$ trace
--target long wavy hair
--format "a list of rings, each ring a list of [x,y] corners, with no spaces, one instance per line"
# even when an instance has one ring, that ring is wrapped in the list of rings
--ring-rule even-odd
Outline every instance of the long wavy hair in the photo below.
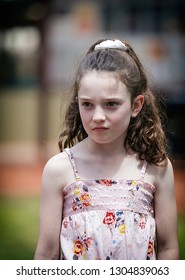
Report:
[[[121,41],[126,45],[127,50],[108,48],[106,48],[95,50],[95,46],[108,39],[104,39],[98,41],[92,45],[78,67],[72,90],[73,94],[65,115],[64,125],[65,125],[64,129],[60,135],[58,144],[60,151],[67,147],[71,147],[84,139],[88,136],[82,125],[77,98],[81,79],[86,72],[91,70],[104,71],[115,73],[123,84],[125,84],[131,95],[131,104],[139,94],[144,94],[144,104],[141,111],[135,118],[131,118],[129,126],[128,125],[127,135],[123,144],[126,149],[136,152],[141,160],[146,160],[148,163],[158,165],[165,165],[167,162],[167,140],[162,123],[161,116],[162,113],[157,100],[151,89],[149,88],[147,78],[142,64],[131,46],[127,42]]]

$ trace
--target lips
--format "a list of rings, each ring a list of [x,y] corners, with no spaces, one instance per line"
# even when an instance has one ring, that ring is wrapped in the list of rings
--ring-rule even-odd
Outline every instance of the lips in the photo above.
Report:
[[[108,129],[107,127],[96,127],[92,129],[95,131],[104,131]]]

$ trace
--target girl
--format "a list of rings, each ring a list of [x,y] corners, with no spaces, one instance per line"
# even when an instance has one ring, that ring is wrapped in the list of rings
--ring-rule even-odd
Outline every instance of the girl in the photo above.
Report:
[[[178,259],[177,220],[173,173],[172,166],[167,156],[166,148],[167,144],[155,98],[148,86],[146,76],[142,65],[132,48],[128,43],[117,40],[100,40],[90,47],[89,51],[79,66],[74,84],[74,90],[72,99],[67,111],[65,121],[65,130],[61,133],[59,141],[60,153],[56,155],[47,162],[43,172],[40,215],[39,239],[34,259],[72,259],[76,260],[87,259],[152,259]]]

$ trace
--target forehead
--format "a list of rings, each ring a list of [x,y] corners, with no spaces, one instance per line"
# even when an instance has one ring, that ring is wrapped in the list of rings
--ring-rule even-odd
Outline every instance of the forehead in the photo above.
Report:
[[[90,94],[90,95],[98,92],[98,94],[105,94],[106,96],[113,95],[121,95],[128,94],[128,91],[126,87],[119,79],[117,75],[111,72],[101,71],[92,70],[85,73],[82,78],[80,82],[79,93],[79,95],[84,94]]]

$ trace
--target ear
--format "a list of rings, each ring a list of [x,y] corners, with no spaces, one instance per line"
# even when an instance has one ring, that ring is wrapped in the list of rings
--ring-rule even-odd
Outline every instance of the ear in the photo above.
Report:
[[[137,96],[134,100],[132,106],[132,111],[131,115],[133,118],[137,116],[141,110],[143,106],[144,102],[144,96],[141,94]]]

